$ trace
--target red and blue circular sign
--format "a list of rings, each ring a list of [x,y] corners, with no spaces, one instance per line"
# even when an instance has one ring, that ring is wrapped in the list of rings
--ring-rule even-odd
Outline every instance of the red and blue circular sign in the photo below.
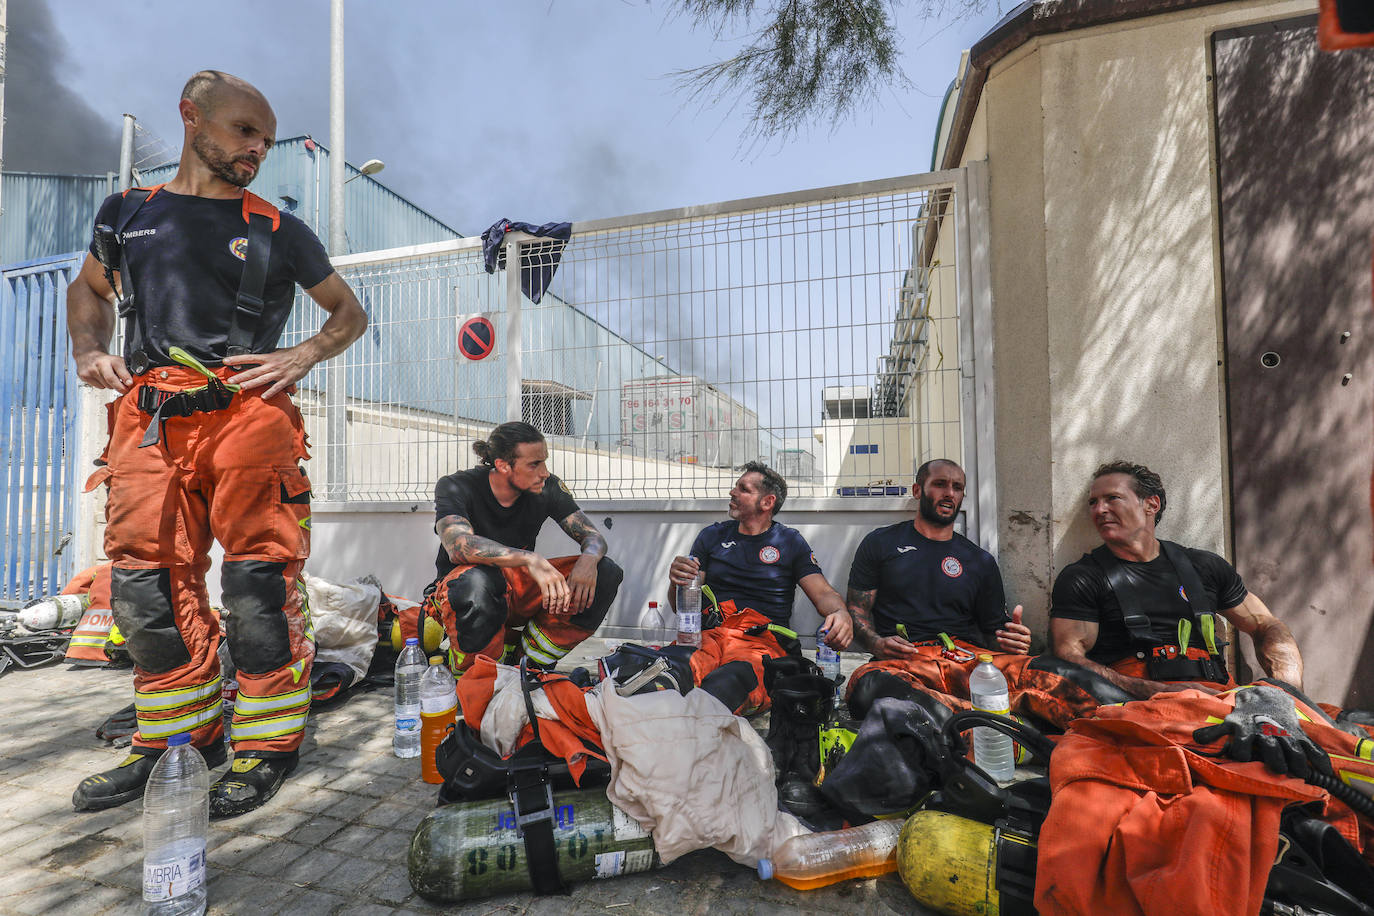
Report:
[[[459,329],[458,344],[461,354],[468,359],[474,361],[483,360],[492,353],[495,345],[495,328],[490,320],[482,316],[477,316],[467,320]]]

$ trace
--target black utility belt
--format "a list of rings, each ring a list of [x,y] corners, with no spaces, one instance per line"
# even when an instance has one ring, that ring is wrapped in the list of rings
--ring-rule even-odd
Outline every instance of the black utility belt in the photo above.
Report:
[[[1179,653],[1177,647],[1169,646],[1135,653],[1139,659],[1144,657],[1147,677],[1153,680],[1166,681],[1206,681],[1224,684],[1230,680],[1224,663],[1219,657],[1191,658]]]
[[[147,385],[141,386],[137,396],[137,406],[143,413],[164,419],[171,417],[185,417],[197,412],[211,412],[228,408],[234,394],[217,379],[212,383],[200,388],[181,391],[166,391]]]

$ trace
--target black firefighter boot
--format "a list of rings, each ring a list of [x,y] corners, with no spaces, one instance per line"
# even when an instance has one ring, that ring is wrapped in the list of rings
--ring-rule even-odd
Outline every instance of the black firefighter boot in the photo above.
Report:
[[[764,660],[765,680],[771,702],[769,727],[765,742],[771,751],[775,767],[780,807],[809,822],[823,820],[829,812],[829,807],[814,785],[820,765],[819,729],[831,716],[834,706],[834,683],[819,674],[819,670],[807,659],[786,658]]]
[[[97,811],[119,806],[142,796],[151,771],[163,752],[164,748],[133,747],[128,757],[116,767],[85,778],[75,790],[72,801],[77,811]],[[223,764],[227,756],[223,742],[217,741],[208,747],[198,748],[210,769]]]
[[[231,768],[210,788],[209,816],[212,820],[239,816],[260,807],[276,794],[286,779],[296,768],[299,758],[298,752],[247,751],[236,752]]]

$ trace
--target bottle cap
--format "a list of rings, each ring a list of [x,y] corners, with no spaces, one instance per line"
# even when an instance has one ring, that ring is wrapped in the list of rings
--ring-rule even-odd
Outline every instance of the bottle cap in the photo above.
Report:
[[[766,858],[758,860],[757,869],[760,879],[765,880],[772,879],[774,872],[772,861]]]
[[[175,747],[187,745],[191,744],[191,733],[185,732],[171,736],[166,743],[168,747]]]
[[[647,604],[649,608],[657,609],[659,603],[655,601],[651,601]]]
[[[993,656],[989,653],[982,653],[978,655],[978,661],[981,663],[991,663],[993,660]]]
[[[417,637],[408,637],[405,641],[406,646],[417,646],[419,641]]]

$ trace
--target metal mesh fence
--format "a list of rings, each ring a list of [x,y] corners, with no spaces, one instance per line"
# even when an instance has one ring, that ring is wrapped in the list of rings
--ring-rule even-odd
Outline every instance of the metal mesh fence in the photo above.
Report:
[[[486,274],[477,238],[428,247],[413,254],[386,253],[342,259],[339,267],[372,317],[368,333],[330,368],[319,367],[302,381],[300,398],[318,456],[325,445],[327,487],[316,477],[316,492],[347,500],[409,500],[429,498],[436,478],[473,462],[469,444],[506,419],[523,416],[549,436],[552,468],[584,497],[661,499],[722,496],[744,461],[761,460],[785,473],[796,496],[904,496],[917,462],[938,455],[961,459],[959,335],[960,291],[952,233],[936,230],[961,217],[952,183],[915,177],[575,225],[567,247],[516,235],[526,290],[562,248],[557,270],[538,304],[508,288],[506,270]],[[318,329],[319,309],[302,308],[287,334],[288,345]],[[522,345],[513,352],[506,342],[514,320]]]

